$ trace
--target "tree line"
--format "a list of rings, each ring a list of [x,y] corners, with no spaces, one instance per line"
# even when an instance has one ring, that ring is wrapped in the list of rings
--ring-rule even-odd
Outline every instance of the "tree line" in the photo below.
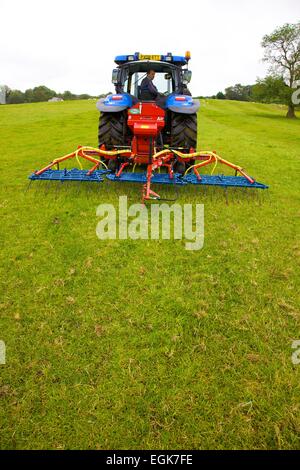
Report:
[[[43,85],[28,89],[24,92],[16,89],[11,89],[6,85],[2,86],[2,90],[5,94],[5,100],[6,104],[16,104],[23,103],[44,102],[50,99],[55,97],[60,98],[64,100],[79,100],[97,98],[106,96],[106,94],[101,95],[97,96],[92,96],[86,93],[82,94],[75,94],[67,90],[62,93],[58,93],[55,91]]]
[[[265,103],[286,104],[290,101],[291,97],[295,90],[290,88],[285,82],[282,76],[267,75],[263,80],[258,78],[255,84],[249,85],[236,84],[226,88],[224,92],[220,91],[215,95],[211,96],[211,98],[218,99],[223,99],[243,101],[251,101]]]
[[[245,86],[238,84],[229,87],[225,89],[225,93],[219,92],[211,98],[245,101],[252,101],[264,103],[278,103],[287,105],[288,108],[286,117],[291,118],[296,118],[295,109],[300,103],[300,22],[293,24],[286,24],[276,29],[270,34],[264,36],[261,44],[264,50],[264,55],[263,60],[269,64],[269,73],[264,79],[258,78],[255,84]]]

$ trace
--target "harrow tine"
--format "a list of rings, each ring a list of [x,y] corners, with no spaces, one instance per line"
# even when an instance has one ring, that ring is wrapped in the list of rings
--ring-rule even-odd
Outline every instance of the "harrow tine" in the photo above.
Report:
[[[57,196],[59,191],[61,187],[63,182],[62,181],[58,181],[55,188],[55,195]]]
[[[81,187],[82,182],[76,182],[76,188],[77,190],[75,194],[76,194],[76,196],[79,194]]]
[[[28,184],[28,186],[27,184],[24,193],[25,191],[25,195],[29,190],[31,186],[32,182],[32,180],[30,180]]]
[[[233,188],[234,190],[234,201],[236,204],[240,204],[239,193],[239,188]]]
[[[227,186],[226,188],[225,186],[225,195],[226,205],[229,205],[228,196]]]
[[[45,188],[45,195],[48,194],[50,187],[52,182],[50,181],[46,183]]]

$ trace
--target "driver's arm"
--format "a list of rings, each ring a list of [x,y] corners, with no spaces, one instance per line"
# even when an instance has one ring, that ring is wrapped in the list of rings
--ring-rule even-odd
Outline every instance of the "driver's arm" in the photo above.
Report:
[[[148,91],[149,89],[150,93],[152,93],[155,97],[159,95],[159,93],[156,86],[153,84],[152,80],[149,80],[148,86]]]

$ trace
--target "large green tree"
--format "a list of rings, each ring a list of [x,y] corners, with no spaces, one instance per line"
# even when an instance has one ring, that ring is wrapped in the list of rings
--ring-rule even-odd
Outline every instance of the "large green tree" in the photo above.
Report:
[[[286,84],[283,78],[279,76],[270,75],[262,79],[257,79],[256,84],[252,87],[251,96],[254,101],[265,103],[288,103],[291,97],[291,90]]]
[[[35,102],[39,102],[48,101],[49,99],[54,97],[56,93],[55,91],[50,89],[45,86],[39,86],[32,89],[32,101]]]
[[[65,100],[72,100],[76,99],[76,95],[72,93],[68,90],[64,91],[61,95],[61,97]]]
[[[18,90],[11,90],[10,94],[9,95],[7,103],[10,104],[15,104],[24,103],[25,101],[25,95],[22,91]]]
[[[24,94],[25,98],[25,102],[29,102],[27,103],[33,102],[33,89],[27,89]]]
[[[249,85],[244,86],[240,84],[236,84],[236,85],[229,87],[225,89],[225,95],[226,99],[231,100],[246,101],[250,101],[251,93],[251,86]]]
[[[300,80],[300,22],[293,24],[286,24],[276,29],[271,34],[263,36],[262,45],[265,52],[263,60],[270,64],[270,72],[276,76],[281,75],[285,83],[289,87],[290,92],[286,94],[286,103],[288,106],[287,118],[295,118],[295,105],[292,98],[293,92],[298,80]]]
[[[219,91],[216,95],[217,100],[218,99],[223,99],[221,100],[226,99],[225,94],[223,92]]]

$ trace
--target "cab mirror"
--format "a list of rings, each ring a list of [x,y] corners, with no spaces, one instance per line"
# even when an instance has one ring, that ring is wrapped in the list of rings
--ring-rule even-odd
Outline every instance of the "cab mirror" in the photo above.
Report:
[[[119,73],[118,69],[113,69],[112,74],[112,82],[115,86],[118,82],[118,71]]]
[[[183,84],[186,84],[190,83],[192,76],[192,71],[190,70],[183,70],[183,73],[182,78]]]

